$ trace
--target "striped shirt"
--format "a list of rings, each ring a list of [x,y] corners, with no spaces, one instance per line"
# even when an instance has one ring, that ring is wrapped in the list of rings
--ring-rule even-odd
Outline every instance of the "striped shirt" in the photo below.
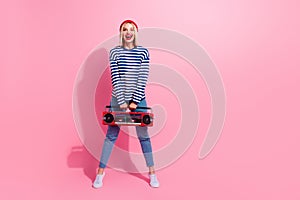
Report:
[[[134,103],[138,104],[141,100],[145,98],[145,89],[147,81],[149,74],[149,53],[147,49],[141,46],[134,47],[133,49],[126,49],[120,46],[118,46],[110,50],[110,64],[112,85],[113,87],[112,95],[117,98],[118,104],[120,105],[132,100]]]

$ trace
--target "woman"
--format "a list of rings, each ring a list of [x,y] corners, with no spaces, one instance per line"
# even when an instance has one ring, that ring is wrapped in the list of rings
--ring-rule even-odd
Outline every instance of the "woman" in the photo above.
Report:
[[[128,108],[133,111],[143,111],[136,107],[146,107],[147,105],[145,97],[145,88],[149,72],[149,53],[146,48],[137,45],[137,36],[138,26],[133,20],[126,20],[120,24],[120,45],[110,50],[110,64],[112,85],[113,87],[111,102],[112,107],[118,106],[121,109],[126,109]],[[116,126],[108,126],[106,137],[104,142],[97,176],[93,184],[93,187],[98,188],[102,187],[103,183],[104,171],[112,150],[112,149],[120,131],[120,127]],[[159,187],[159,183],[155,174],[151,142],[148,133],[147,126],[143,127],[137,126],[136,129],[137,135],[140,142],[147,165],[149,168],[150,187]]]

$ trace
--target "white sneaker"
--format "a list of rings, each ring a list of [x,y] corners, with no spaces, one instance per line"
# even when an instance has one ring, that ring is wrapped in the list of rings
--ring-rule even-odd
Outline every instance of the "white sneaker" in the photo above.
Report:
[[[105,173],[101,174],[97,174],[97,175],[93,183],[93,187],[95,188],[99,188],[103,186],[103,180],[102,182],[104,175],[105,177]]]
[[[159,186],[159,182],[156,175],[154,174],[149,174],[150,182],[150,186],[156,188],[160,187]]]

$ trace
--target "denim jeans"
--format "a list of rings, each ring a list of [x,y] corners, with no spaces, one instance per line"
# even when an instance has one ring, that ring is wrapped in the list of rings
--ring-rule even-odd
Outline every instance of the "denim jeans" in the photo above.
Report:
[[[110,126],[109,124],[108,128],[102,149],[102,153],[101,155],[99,167],[101,168],[105,168],[106,166],[112,151],[114,145],[117,138],[119,134],[120,128],[119,126]],[[149,167],[154,166],[154,164],[152,152],[152,148],[147,126],[142,127],[140,126],[136,126],[136,131],[139,141],[140,142],[143,154],[146,161],[146,165]],[[110,104],[112,106],[119,106],[115,97],[112,97]],[[144,99],[140,101],[140,102],[137,106],[143,107],[147,107],[146,99]],[[137,109],[133,111],[140,112],[144,112],[147,110],[141,109]],[[119,109],[114,109],[112,108],[113,112],[114,111]],[[126,102],[127,104],[130,102]]]

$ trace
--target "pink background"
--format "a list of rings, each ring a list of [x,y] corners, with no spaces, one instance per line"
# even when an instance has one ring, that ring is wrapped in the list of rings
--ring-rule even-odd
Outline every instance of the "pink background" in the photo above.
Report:
[[[254,1],[215,0],[211,1],[187,1],[177,2],[168,0],[162,1],[84,1],[29,1],[1,1],[0,23],[1,27],[1,58],[0,62],[1,110],[1,142],[0,199],[97,199],[101,198],[118,199],[161,199],[166,197],[176,199],[299,199],[300,169],[299,151],[299,114],[300,42],[299,4],[296,0]],[[192,145],[183,156],[172,165],[157,172],[162,186],[158,189],[152,189],[147,184],[146,175],[132,175],[108,169],[103,188],[97,191],[91,187],[98,161],[85,150],[80,141],[73,121],[72,108],[72,91],[77,72],[81,64],[91,50],[97,45],[117,33],[120,22],[128,18],[135,19],[140,27],[158,27],[176,30],[192,38],[204,47],[217,66],[223,79],[227,98],[227,114],[224,128],[220,140],[209,156],[202,160],[198,160],[198,152],[203,139],[202,126]],[[203,94],[204,102],[199,106],[205,106],[207,94]],[[156,59],[163,63],[163,58],[158,55]]]

